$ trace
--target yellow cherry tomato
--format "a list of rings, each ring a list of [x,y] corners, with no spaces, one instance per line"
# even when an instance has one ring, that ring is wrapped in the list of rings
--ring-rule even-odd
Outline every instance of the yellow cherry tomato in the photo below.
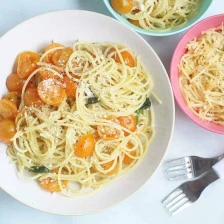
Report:
[[[132,11],[134,5],[133,4],[133,0],[111,0],[111,5],[112,7],[117,13],[124,14],[131,12],[131,9]]]
[[[91,155],[93,153],[95,146],[95,141],[94,137],[92,133],[87,134],[82,136],[81,137],[76,144],[74,148],[75,154],[76,156],[80,158],[84,158]]]

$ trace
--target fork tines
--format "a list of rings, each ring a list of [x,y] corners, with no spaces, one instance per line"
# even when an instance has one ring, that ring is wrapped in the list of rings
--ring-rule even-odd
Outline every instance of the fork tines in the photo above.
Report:
[[[166,171],[167,171],[168,180],[180,180],[189,179],[193,177],[192,166],[190,157],[184,157],[182,158],[173,160],[166,163],[166,167],[167,167]]]
[[[192,204],[192,202],[190,202],[185,193],[179,188],[177,188],[166,197],[162,202],[165,207],[171,215],[173,215]]]

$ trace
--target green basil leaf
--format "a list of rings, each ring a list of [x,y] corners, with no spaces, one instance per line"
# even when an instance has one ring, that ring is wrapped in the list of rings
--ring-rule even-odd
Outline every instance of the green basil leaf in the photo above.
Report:
[[[98,103],[99,101],[98,97],[92,97],[87,99],[87,104],[86,102],[87,105],[92,104]]]
[[[47,168],[43,166],[32,166],[29,171],[35,173],[50,173],[50,170]]]

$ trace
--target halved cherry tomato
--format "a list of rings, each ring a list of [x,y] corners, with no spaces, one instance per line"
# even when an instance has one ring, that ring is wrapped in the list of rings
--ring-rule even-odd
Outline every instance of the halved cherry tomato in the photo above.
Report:
[[[40,98],[38,94],[37,89],[36,87],[31,87],[27,89],[26,90],[24,94],[24,101],[25,105],[29,107],[31,106],[38,107],[42,105],[44,105],[44,103]]]
[[[64,99],[66,95],[65,89],[63,84],[59,81],[55,79],[48,79],[44,80],[38,84],[38,88],[37,88],[39,96],[40,96],[41,100],[47,104],[52,105],[57,105],[61,103]]]
[[[113,161],[103,164],[100,165],[102,166],[104,170],[106,170],[110,169],[114,162],[115,161]],[[112,175],[117,173],[118,171],[118,167],[119,169],[118,162],[115,167],[110,171],[106,174],[108,175]]]
[[[67,96],[72,98],[75,99],[76,95],[77,83],[76,83],[69,78],[70,77],[65,76],[63,80],[63,82],[65,85],[65,89]]]
[[[33,72],[34,72],[37,67],[37,62],[39,61],[40,57],[37,53],[29,51],[25,51],[27,52],[23,52],[18,56],[17,67],[17,73],[20,79],[25,79]]]
[[[123,159],[123,163],[128,165],[129,164],[133,161],[133,159],[127,155],[125,154]],[[132,151],[128,153],[132,156],[135,156],[136,155],[136,151]],[[129,143],[128,142],[127,147],[131,149],[133,146],[133,145]]]
[[[124,61],[124,62],[127,66],[134,67],[135,63],[133,56],[128,52],[127,51],[123,51],[122,53],[121,51],[121,55]],[[112,57],[114,58],[116,62],[121,63],[122,63],[120,57],[116,54]]]
[[[123,14],[129,13],[132,9],[134,5],[133,4],[133,0],[111,0],[111,5],[114,10],[118,13]]]
[[[137,127],[136,124],[136,116],[132,115],[128,116],[122,116],[117,118],[120,122],[121,126],[122,126],[129,130],[133,132],[135,131]],[[125,136],[129,135],[129,133],[125,132],[125,134],[124,132]]]
[[[42,70],[44,71],[39,71],[39,74],[42,79],[56,79],[60,81],[60,77],[56,75],[52,72],[49,70]]]
[[[61,188],[60,188],[58,180],[55,180],[49,177],[48,178],[41,180],[40,183],[41,186],[44,190],[52,192],[60,192],[61,190]],[[64,180],[62,180],[61,183],[63,188],[67,188],[66,187],[68,183],[68,181]]]
[[[53,51],[49,53],[45,56],[44,60],[48,63],[49,63],[53,64],[52,59],[52,57],[55,52],[56,51]],[[64,46],[58,43],[53,43],[49,45],[45,50],[46,53],[47,51],[57,47],[62,47]]]
[[[16,104],[10,100],[6,99],[2,99],[1,101],[0,99],[0,114],[4,119],[8,118],[6,119],[15,119],[15,118],[17,114],[18,113]]]
[[[105,140],[112,140],[118,138],[119,138],[119,130],[118,130],[115,128],[108,126],[103,126],[99,125],[98,127],[97,125],[97,130],[98,134],[100,137],[101,138]],[[116,117],[110,116],[106,118],[108,119],[106,120],[110,120],[115,123],[120,124],[119,120]]]
[[[66,47],[68,48],[65,48],[61,50],[56,51],[53,55],[52,57],[52,61],[56,66],[64,68],[66,66],[68,59],[69,61],[70,56],[73,52],[72,48]]]
[[[24,84],[26,80],[19,78],[19,76],[15,73],[13,73],[9,75],[6,80],[6,85],[9,91],[14,91],[21,92]]]
[[[95,146],[95,142],[94,135],[91,133],[87,134],[82,136],[81,137],[76,144],[74,148],[75,154],[77,157],[82,158],[86,157],[92,154],[94,150]]]
[[[0,141],[5,143],[7,144],[11,143],[10,139],[16,134],[16,127],[14,121],[10,119],[2,119],[4,120],[0,121]]]
[[[17,92],[9,92],[3,96],[3,99],[7,99],[15,103],[17,107],[18,108],[21,102],[21,93]]]
[[[24,85],[26,81],[27,80],[19,78],[17,74],[13,73],[8,76],[6,81],[6,85],[9,91],[12,91],[21,92]],[[36,85],[35,78],[36,77],[32,77],[28,84],[27,83],[27,87],[34,87]]]
[[[36,78],[38,75],[37,73],[36,75],[32,77],[26,87],[26,88],[33,87],[37,87],[36,82]]]
[[[141,28],[139,21],[139,20],[128,19],[129,22],[136,26]]]
[[[134,160],[132,158],[125,154],[124,158],[123,159],[123,163],[125,164],[129,164]],[[129,153],[131,156],[135,156],[136,152],[134,151],[132,151]]]

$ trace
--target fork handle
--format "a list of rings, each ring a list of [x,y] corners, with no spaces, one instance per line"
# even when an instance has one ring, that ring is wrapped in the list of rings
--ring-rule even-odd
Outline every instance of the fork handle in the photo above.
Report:
[[[224,158],[224,154],[221,155],[216,157],[213,159],[217,162]]]
[[[209,170],[217,163],[224,158],[224,154],[221,155],[213,158],[206,158],[196,157],[197,159],[195,160],[194,169],[194,173],[195,177],[197,177],[201,175]]]
[[[212,166],[214,167],[212,167],[221,179],[224,178],[224,158],[222,159],[214,165]]]

